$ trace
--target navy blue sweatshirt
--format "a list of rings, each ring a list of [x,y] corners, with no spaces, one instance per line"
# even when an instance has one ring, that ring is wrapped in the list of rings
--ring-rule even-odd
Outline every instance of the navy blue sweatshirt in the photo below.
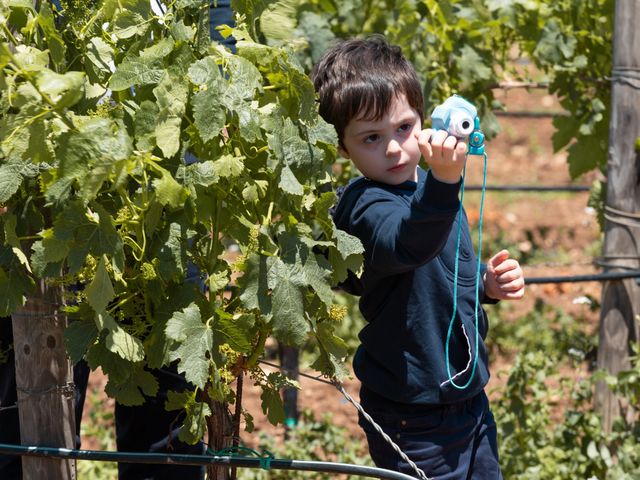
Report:
[[[457,385],[463,386],[469,381],[475,350],[475,293],[477,262],[470,236],[466,215],[458,216],[460,183],[452,185],[437,181],[432,175],[418,168],[418,182],[408,181],[396,186],[384,184],[361,177],[349,184],[342,194],[333,213],[336,226],[359,238],[365,247],[364,267],[360,282],[347,283],[347,291],[361,295],[360,309],[367,323],[359,335],[361,343],[354,358],[354,372],[362,383],[361,398],[363,404],[382,406],[415,406],[449,404],[473,397],[483,389],[489,378],[486,349],[483,342],[488,328],[486,313],[478,306],[479,341],[478,362],[471,384],[462,391],[452,386],[447,373],[445,347],[448,327],[452,316],[454,275],[458,221],[462,221],[458,276],[458,297],[456,318],[449,346],[451,373]],[[483,299],[485,290],[480,280],[479,296]]]

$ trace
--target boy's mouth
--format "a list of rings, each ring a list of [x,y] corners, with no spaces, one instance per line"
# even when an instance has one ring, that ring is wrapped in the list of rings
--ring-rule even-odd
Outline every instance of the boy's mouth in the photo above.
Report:
[[[399,164],[395,166],[388,169],[387,171],[392,172],[398,171],[404,168],[407,164],[405,163],[401,164]]]

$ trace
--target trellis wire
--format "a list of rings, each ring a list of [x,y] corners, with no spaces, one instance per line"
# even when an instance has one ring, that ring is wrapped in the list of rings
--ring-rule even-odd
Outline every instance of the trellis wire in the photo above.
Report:
[[[302,372],[298,372],[298,375],[323,383],[334,386],[363,416],[383,438],[416,473],[421,480],[432,480],[426,475],[424,471],[419,468],[381,428],[369,414],[365,411],[363,407],[348,394],[340,381],[331,381],[309,375]],[[262,360],[261,359],[260,363],[276,368],[281,369],[282,367],[278,365]]]
[[[426,476],[424,471],[417,466],[388,435],[382,429],[364,409],[361,405],[352,398],[345,390],[340,382],[335,382],[334,385],[343,395],[360,413],[374,428],[382,437],[398,454],[416,473],[421,480],[433,480]]]

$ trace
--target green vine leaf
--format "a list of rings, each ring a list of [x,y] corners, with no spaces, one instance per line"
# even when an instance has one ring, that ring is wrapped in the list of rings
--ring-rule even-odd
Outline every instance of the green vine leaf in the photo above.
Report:
[[[56,108],[62,109],[73,105],[79,101],[84,95],[84,73],[74,71],[63,74],[59,74],[47,69],[42,69],[37,76],[36,82],[41,92],[47,96],[52,101]]]
[[[328,372],[339,380],[346,378],[351,374],[345,366],[345,361],[349,354],[348,347],[344,341],[335,335],[333,325],[325,321],[318,324],[315,334],[320,347],[320,352],[317,358],[311,366],[318,371]]]
[[[192,99],[195,124],[203,141],[207,142],[217,137],[225,126],[226,117],[226,113],[220,104],[220,90],[208,85],[205,90],[196,92]]]
[[[85,290],[88,302],[94,310],[96,312],[103,312],[111,301],[115,296],[115,292],[108,273],[105,266],[105,257],[102,255],[92,281]]]
[[[187,391],[179,392],[169,391],[167,394],[167,400],[164,407],[169,411],[180,410],[184,410],[186,414],[183,424],[180,428],[179,437],[180,440],[189,444],[195,444],[202,438],[206,430],[206,418],[210,416],[212,412],[209,406],[205,403],[196,400],[196,393]]]
[[[203,390],[209,377],[210,362],[213,346],[213,333],[210,327],[202,321],[199,307],[194,302],[187,307],[174,314],[167,323],[166,332],[167,337],[177,342],[177,346],[170,356],[172,361],[178,360],[178,371],[185,374],[186,379]]]
[[[116,321],[115,319],[108,314],[103,312],[97,312],[95,318],[96,327],[99,332],[107,331],[104,340],[104,346],[111,352],[117,355],[124,360],[134,363],[141,362],[144,358],[144,349],[141,341],[125,331]]]
[[[300,346],[306,341],[310,328],[304,318],[304,311],[303,294],[299,279],[294,278],[298,272],[295,265],[290,266],[276,258],[268,275],[268,285],[273,291],[272,297],[273,333],[280,340],[289,345]]]
[[[61,159],[58,184],[68,184],[73,179],[79,183],[79,195],[86,203],[95,198],[104,182],[108,181],[115,172],[119,163],[128,159],[133,150],[132,143],[125,126],[121,123],[98,117],[77,117],[73,120],[77,130],[63,133],[60,137],[56,149],[56,155]],[[62,190],[62,196],[56,191],[54,182],[52,192],[47,192],[50,201],[60,202],[70,193],[67,188]]]
[[[270,315],[272,308],[272,301],[269,292],[268,279],[269,271],[274,261],[273,257],[268,257],[251,253],[246,260],[246,265],[244,275],[238,279],[238,283],[242,290],[240,298],[245,308],[252,310],[258,310],[264,315]]]
[[[109,377],[105,390],[108,396],[114,398],[121,404],[127,406],[142,405],[145,400],[144,395],[152,397],[158,393],[158,383],[153,374],[145,370],[142,363],[133,364],[110,350],[102,342],[96,342],[87,350],[86,359],[92,371],[101,366],[103,372]]]
[[[244,158],[230,155],[223,155],[213,163],[213,173],[220,178],[231,178],[240,176],[244,169]]]
[[[0,316],[9,316],[17,309],[23,306],[26,300],[26,294],[32,292],[35,286],[33,281],[18,269],[12,268],[5,270],[5,266],[0,266]]]
[[[70,322],[65,330],[64,335],[65,345],[70,358],[74,364],[82,360],[88,349],[97,340],[99,333],[93,320],[77,320]]]
[[[24,167],[21,164],[13,163],[15,164],[6,164],[0,165],[0,203],[5,203],[17,192],[20,187],[23,178],[21,173]]]
[[[162,174],[160,179],[156,179],[152,182],[154,187],[158,201],[163,205],[167,205],[173,208],[176,208],[183,205],[188,195],[188,191],[174,179],[170,172],[162,169]]]
[[[95,211],[88,210],[77,201],[68,205],[55,219],[53,230],[53,238],[43,239],[39,250],[35,259],[32,259],[32,264],[42,266],[64,259],[68,261],[70,274],[76,274],[83,265],[88,254],[98,257],[105,255],[112,257],[115,266],[122,272],[124,265],[123,241],[113,225],[113,218],[101,206],[96,206]]]

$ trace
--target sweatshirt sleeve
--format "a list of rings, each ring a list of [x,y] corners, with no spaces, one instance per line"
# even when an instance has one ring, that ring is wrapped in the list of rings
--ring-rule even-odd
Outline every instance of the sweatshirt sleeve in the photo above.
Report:
[[[361,240],[365,249],[365,261],[368,267],[389,274],[395,274],[414,269],[435,257],[445,244],[460,204],[458,196],[460,184],[446,184],[438,181],[428,172],[425,182],[419,183],[410,203],[400,196],[383,188],[371,188],[366,190],[355,204],[349,215],[350,232]]]

